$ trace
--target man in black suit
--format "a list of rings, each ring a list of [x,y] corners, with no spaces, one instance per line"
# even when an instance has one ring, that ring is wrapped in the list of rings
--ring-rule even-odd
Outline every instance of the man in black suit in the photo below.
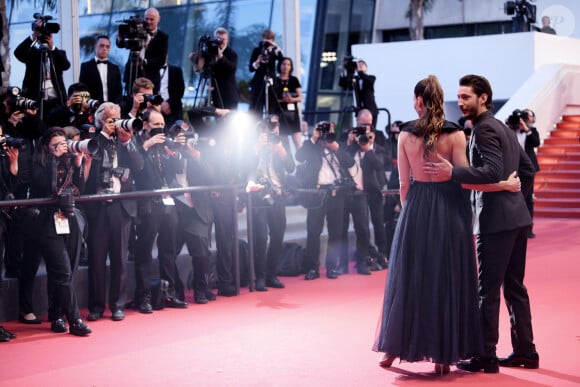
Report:
[[[89,310],[88,321],[96,321],[102,317],[106,307],[106,263],[108,255],[110,262],[110,272],[108,302],[114,322],[123,320],[127,286],[126,261],[131,221],[137,214],[137,206],[135,198],[119,200],[90,202],[84,205],[90,226],[88,236],[89,283]],[[136,145],[131,128],[127,131],[114,123],[121,118],[121,111],[119,106],[110,102],[102,103],[95,114],[96,126],[101,131],[93,138],[99,145],[98,151],[89,159],[89,169],[84,194],[94,194],[127,192],[135,190],[134,175],[143,168],[144,160]]]
[[[220,27],[215,30],[214,35],[215,38],[220,38],[221,42],[218,48],[218,54],[215,62],[213,66],[213,74],[215,83],[212,96],[213,104],[216,108],[233,109],[237,109],[237,105],[239,100],[239,95],[236,80],[236,75],[238,56],[236,52],[228,46],[229,38],[229,33],[225,28]]]
[[[25,73],[22,85],[22,95],[40,103],[42,114],[42,119],[46,119],[50,110],[57,105],[66,105],[66,91],[63,79],[63,72],[70,68],[70,63],[66,56],[66,52],[55,47],[52,34],[40,34],[36,28],[30,37],[25,38],[17,47],[14,51],[15,57],[21,62],[25,64]],[[36,23],[40,27],[43,21],[39,19]]]
[[[138,54],[138,58],[132,57],[134,53],[130,54],[128,61],[126,65],[123,79],[129,94],[134,80],[140,77],[145,77],[149,79],[157,86],[160,78],[159,69],[165,64],[168,53],[168,44],[169,38],[166,33],[158,29],[158,25],[160,21],[160,14],[156,8],[148,8],[145,13],[143,23],[147,33],[147,37],[141,50]],[[124,35],[118,34],[116,43],[119,48],[125,48]]]
[[[274,41],[274,31],[267,29],[262,32],[262,39],[257,47],[254,48],[251,55],[249,65],[249,71],[255,73],[250,83],[251,93],[251,99],[250,110],[261,116],[266,102],[266,95],[265,84],[276,77],[276,68],[277,62],[282,60],[284,56],[281,49]],[[272,100],[273,90],[270,86],[268,91],[272,94],[268,101]]]
[[[344,170],[354,166],[354,158],[334,139],[334,125],[327,122],[318,123],[310,139],[304,141],[302,147],[297,150],[295,157],[298,162],[304,162],[303,167],[296,173],[304,189],[320,189],[321,202],[308,204],[307,219],[307,239],[304,265],[307,270],[305,280],[313,280],[320,277],[319,269],[320,263],[320,239],[326,219],[328,233],[326,260],[326,277],[330,279],[338,278],[338,270],[342,226],[346,192],[341,185],[345,180]]]
[[[472,202],[474,206],[474,233],[477,239],[477,256],[479,264],[479,283],[480,311],[482,318],[484,353],[468,361],[458,362],[457,367],[471,372],[482,371],[489,373],[497,373],[500,366],[524,366],[528,368],[539,368],[539,358],[534,344],[528,293],[523,283],[526,263],[527,235],[531,221],[524,197],[534,173],[532,164],[519,145],[515,133],[492,115],[492,89],[486,78],[476,75],[466,75],[459,80],[458,104],[464,118],[472,120],[474,124],[469,149],[471,167],[453,167],[449,162],[427,163],[424,170],[436,176],[447,176],[461,183],[472,184],[491,184],[506,179],[513,171],[517,171],[522,183],[522,193],[505,191],[491,192],[473,191]],[[496,352],[498,338],[500,298],[502,285],[510,317],[513,353],[506,358],[497,360]]]
[[[159,71],[159,84],[155,84],[155,94],[159,94],[164,99],[160,106],[160,107],[166,123],[166,127],[170,127],[178,120],[183,120],[183,113],[182,100],[185,90],[185,84],[182,70],[180,67],[169,65],[166,62]]]
[[[352,74],[349,70],[345,68],[344,72],[339,79],[339,86],[345,90],[354,90],[354,103],[357,110],[366,109],[372,113],[373,119],[372,125],[376,129],[378,113],[378,108],[375,101],[374,84],[376,80],[376,76],[367,74],[368,70],[367,64],[362,60],[358,60],[356,63],[356,69]]]
[[[102,102],[107,102],[120,103],[122,96],[122,88],[120,71],[118,66],[108,61],[108,57],[110,50],[110,40],[108,36],[98,35],[94,48],[95,52],[95,58],[81,64],[80,71],[79,82],[87,86],[92,98]]]

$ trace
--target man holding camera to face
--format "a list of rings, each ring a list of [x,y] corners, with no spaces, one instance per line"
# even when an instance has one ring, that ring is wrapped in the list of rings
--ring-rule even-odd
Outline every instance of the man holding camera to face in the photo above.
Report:
[[[36,21],[32,23],[32,34],[20,43],[14,52],[15,57],[21,62],[25,64],[25,73],[22,86],[23,96],[38,101],[44,119],[52,108],[58,104],[65,105],[66,101],[65,87],[62,73],[70,68],[70,63],[67,58],[65,50],[57,49],[53,41],[53,34],[58,32],[60,28],[59,24],[46,22],[53,17],[34,14]]]
[[[72,126],[78,128],[86,124],[94,124],[94,119],[93,115],[99,105],[100,101],[92,99],[87,86],[81,83],[74,83],[69,86],[67,94],[68,98],[65,105],[58,105],[49,112],[46,123],[48,127],[57,126],[61,127]]]
[[[176,308],[187,308],[188,304],[179,298],[184,294],[183,284],[177,272],[176,259],[178,255],[176,237],[178,230],[178,218],[174,198],[169,195],[162,195],[161,197],[143,198],[138,200],[138,212],[139,220],[136,229],[138,243],[135,252],[135,276],[136,280],[135,299],[137,309],[142,313],[147,314],[152,313],[153,309],[151,302],[151,270],[153,246],[157,237],[157,244],[160,278],[168,282],[168,295],[164,306]],[[161,112],[154,110],[147,110],[143,115],[144,127],[137,137],[138,147],[144,158],[144,168],[136,173],[135,181],[138,190],[153,190],[179,187],[177,180],[177,174],[183,171],[183,161],[179,147],[186,143],[185,135],[180,133],[171,138],[165,135],[165,122]]]
[[[274,31],[267,29],[262,32],[262,39],[257,47],[254,48],[251,55],[249,65],[249,71],[255,73],[250,83],[252,100],[250,106],[250,110],[262,116],[265,103],[270,103],[270,99],[275,98],[275,94],[271,87],[276,74],[276,63],[284,58],[281,48],[274,42]],[[273,94],[267,100],[266,96],[269,91]],[[269,113],[268,108],[265,113]]]
[[[330,279],[338,279],[338,268],[343,217],[346,192],[353,186],[349,184],[350,177],[346,170],[354,165],[354,158],[336,142],[334,131],[334,124],[327,122],[322,122],[317,124],[310,139],[304,141],[303,146],[296,151],[296,161],[305,163],[297,174],[303,187],[310,189],[318,189],[321,200],[316,203],[307,203],[307,234],[305,264],[307,271],[305,279],[312,280],[320,277],[319,269],[320,263],[320,237],[326,219],[328,232],[328,240],[326,256],[326,277]]]
[[[106,263],[108,255],[110,262],[110,274],[108,295],[108,302],[113,321],[123,320],[126,297],[126,261],[131,221],[137,214],[137,204],[135,199],[87,202],[84,207],[90,225],[88,237],[89,283],[89,314],[86,320],[95,321],[102,318],[107,305],[106,294]],[[134,137],[134,131],[142,128],[142,122],[138,119],[121,120],[121,112],[119,106],[110,102],[105,102],[99,106],[95,114],[95,123],[100,132],[93,139],[98,145],[98,151],[89,158],[85,187],[85,194],[103,194],[135,191],[134,177],[143,167],[144,161],[141,152],[137,149]]]
[[[368,74],[368,67],[364,60],[354,58],[348,55],[344,60],[344,72],[340,75],[339,82],[339,86],[345,90],[352,90],[353,94],[354,102],[357,112],[362,109],[368,109],[372,114],[373,119],[372,124],[376,129],[378,113],[378,108],[375,101],[374,84],[376,80],[376,76]]]
[[[131,99],[129,105],[122,106],[122,116],[126,118],[142,118],[142,114],[149,109],[161,112],[161,105],[164,99],[159,95],[154,94],[154,83],[149,79],[141,76],[133,81]]]

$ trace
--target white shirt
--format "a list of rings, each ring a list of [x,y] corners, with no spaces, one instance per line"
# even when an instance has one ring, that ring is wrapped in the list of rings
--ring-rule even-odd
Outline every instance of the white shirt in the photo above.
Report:
[[[95,60],[97,64],[97,69],[99,73],[101,81],[103,93],[103,101],[108,101],[108,94],[107,79],[108,75],[107,71],[107,64],[103,63],[98,63],[98,61],[101,59],[95,58]]]

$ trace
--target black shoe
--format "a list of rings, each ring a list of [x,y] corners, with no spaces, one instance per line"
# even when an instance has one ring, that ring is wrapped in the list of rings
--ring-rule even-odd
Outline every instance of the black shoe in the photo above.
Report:
[[[305,276],[305,280],[313,280],[319,278],[320,278],[320,276],[319,272],[313,269],[312,269],[308,271]]]
[[[195,292],[194,297],[194,302],[197,304],[207,304],[209,301],[207,297],[206,296],[205,292]]]
[[[266,278],[266,285],[269,287],[280,289],[285,288],[285,286],[277,277],[273,276]]]
[[[138,303],[138,307],[137,308],[140,313],[145,314],[149,314],[153,313],[153,309],[151,303],[146,299],[145,299]]]
[[[9,339],[13,339],[16,338],[16,334],[13,333],[5,329],[4,327],[0,326],[0,335],[2,335],[8,337]]]
[[[535,238],[536,238],[536,234],[534,233],[532,233],[534,232],[530,230],[528,233],[528,238],[532,239]]]
[[[12,339],[9,336],[1,332],[0,333],[0,342],[8,342]]]
[[[94,312],[90,312],[87,316],[87,321],[97,321],[101,319],[103,315],[102,313]]]
[[[229,297],[236,296],[236,290],[234,286],[224,286],[218,288],[218,295],[220,296]]]
[[[537,352],[533,352],[528,354],[521,354],[511,353],[508,357],[499,359],[499,365],[506,367],[518,367],[522,366],[528,369],[539,369],[539,356]]]
[[[349,271],[348,266],[349,265],[340,265],[336,271],[339,275],[348,274]]]
[[[499,365],[497,357],[485,358],[477,358],[475,357],[468,361],[460,361],[456,363],[457,368],[463,370],[471,372],[477,372],[482,371],[485,373],[499,373]]]
[[[69,329],[69,333],[76,336],[86,336],[92,333],[91,329],[86,325],[84,323],[81,319],[77,319],[74,323],[70,324]]]
[[[26,324],[32,324],[36,325],[37,324],[42,324],[40,323],[43,321],[39,320],[35,315],[33,319],[26,319],[25,316],[21,315],[19,315],[19,322]],[[32,314],[31,312],[30,314]]]
[[[363,262],[359,262],[357,265],[357,273],[359,274],[366,275],[370,275],[371,273],[371,271],[367,263],[367,260],[363,260]]]
[[[327,269],[326,273],[326,277],[329,279],[337,279],[338,277],[338,272],[336,270],[332,269]]]
[[[64,319],[60,318],[59,318],[52,322],[51,326],[51,330],[56,333],[65,333],[67,332],[67,328]]]
[[[265,280],[263,279],[257,279],[256,282],[255,290],[257,291],[264,292],[268,290],[267,286],[266,288]]]
[[[88,257],[80,257],[78,265],[84,267],[89,266],[89,264]]]
[[[125,319],[125,315],[123,310],[117,310],[112,313],[112,320],[115,321],[121,321]]]
[[[215,301],[217,297],[216,296],[212,291],[208,290],[205,293],[206,298],[210,301]]]
[[[184,309],[188,307],[188,303],[184,301],[178,299],[174,297],[168,297],[166,300],[165,306],[171,308],[177,308]]]

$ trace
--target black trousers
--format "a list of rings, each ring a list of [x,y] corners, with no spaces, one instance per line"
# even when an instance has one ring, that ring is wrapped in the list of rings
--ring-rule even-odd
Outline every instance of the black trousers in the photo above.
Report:
[[[355,255],[357,259],[357,263],[363,262],[369,255],[370,236],[369,225],[369,212],[366,192],[358,191],[354,193],[347,195],[345,199],[341,236],[341,242],[340,265],[347,268],[349,261],[349,249],[348,232],[350,216],[352,215],[353,224],[356,238],[356,251]]]
[[[216,264],[218,279],[218,287],[229,287],[234,286],[233,265],[233,256],[234,258],[233,249],[237,247],[237,241],[234,240],[234,215],[236,210],[233,206],[233,193],[229,192],[224,192],[218,197],[212,198],[212,208],[214,216],[214,220],[217,260]]]
[[[370,212],[370,219],[373,226],[374,243],[378,250],[380,252],[386,256],[388,256],[389,252],[387,246],[387,239],[384,221],[384,199],[381,193],[377,194],[368,194],[367,197],[368,205]]]
[[[257,280],[275,276],[277,268],[279,256],[282,254],[284,237],[286,226],[286,209],[283,203],[276,203],[271,206],[263,206],[256,200],[257,207],[253,207],[253,230],[254,252],[254,264],[255,276]]]
[[[496,347],[499,337],[499,321],[500,293],[503,285],[505,301],[510,315],[512,348],[514,352],[520,354],[526,354],[535,351],[531,321],[530,305],[527,290],[523,283],[525,272],[528,226],[523,228],[490,234],[482,234],[477,236],[477,254],[479,265],[479,283],[480,311],[482,316],[484,345],[484,356],[491,357],[496,356]]]
[[[322,205],[317,208],[309,208],[307,212],[307,237],[305,255],[305,269],[318,271],[320,264],[320,238],[323,230],[325,219],[327,223],[328,239],[326,257],[326,269],[336,269],[339,261],[343,216],[345,200],[344,194],[338,192],[334,197],[330,192],[322,201]]]
[[[135,277],[136,285],[134,299],[138,301],[150,295],[150,287],[152,263],[152,250],[157,237],[157,243],[160,278],[169,281],[168,295],[172,296],[183,292],[183,284],[177,273],[176,259],[178,253],[176,239],[178,224],[178,218],[175,206],[165,205],[159,200],[155,199],[151,203],[151,210],[146,212],[142,210],[139,214],[140,222],[137,226],[137,241],[135,255]]]
[[[208,284],[209,268],[209,262],[211,253],[209,249],[210,241],[209,236],[203,236],[186,232],[185,231],[182,235],[184,239],[190,255],[192,259],[193,273],[193,288],[195,293],[203,293],[211,291]],[[185,299],[183,294],[182,299]]]
[[[89,203],[91,207],[88,212],[89,216],[88,247],[89,297],[89,311],[102,314],[106,308],[106,277],[107,255],[110,262],[110,270],[108,295],[108,305],[112,312],[124,309],[126,300],[127,283],[126,268],[126,262],[128,250],[128,241],[132,219],[123,208],[120,201]]]

